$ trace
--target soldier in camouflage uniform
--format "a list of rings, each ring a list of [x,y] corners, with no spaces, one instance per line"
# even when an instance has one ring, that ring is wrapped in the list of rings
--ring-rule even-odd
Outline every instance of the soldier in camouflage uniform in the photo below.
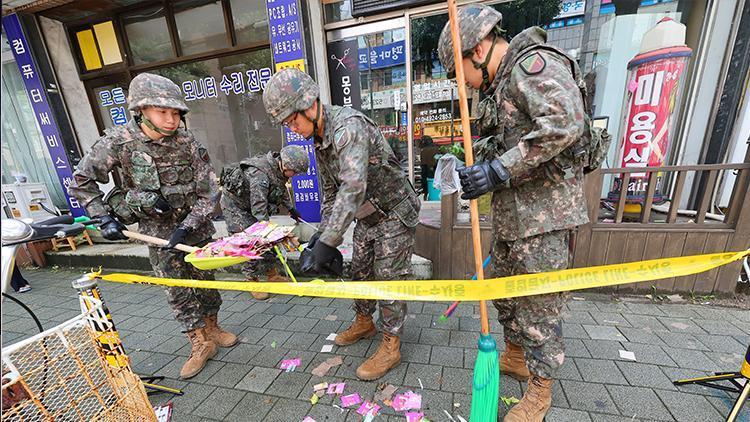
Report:
[[[103,236],[110,240],[127,239],[122,232],[126,225],[138,222],[141,233],[161,238],[170,238],[165,248],[149,247],[150,262],[158,277],[213,279],[213,273],[197,270],[183,260],[184,254],[173,248],[178,243],[198,246],[207,243],[215,231],[211,220],[216,204],[217,187],[215,174],[207,151],[180,123],[188,111],[179,87],[170,80],[157,75],[144,73],[137,76],[130,82],[128,104],[135,117],[126,125],[113,128],[98,140],[77,166],[69,192],[85,206],[89,215],[102,220],[99,226]],[[217,352],[217,346],[230,347],[238,341],[236,336],[221,329],[216,322],[222,300],[217,290],[168,287],[166,293],[176,319],[182,324],[192,346],[192,351],[180,373],[182,378],[194,377]],[[122,185],[104,198],[96,182],[107,183],[111,172],[120,170]]]
[[[583,191],[583,172],[571,158],[570,150],[581,138],[585,125],[584,104],[579,84],[577,64],[562,52],[546,43],[546,32],[538,27],[528,28],[507,42],[501,29],[502,15],[490,6],[469,5],[459,8],[458,17],[467,85],[482,90],[486,97],[479,107],[478,122],[489,152],[472,166],[459,170],[464,199],[473,199],[491,191],[493,215],[492,275],[496,277],[566,269],[570,263],[570,240],[576,227],[588,222]],[[565,292],[494,301],[504,330],[506,348],[500,360],[500,370],[519,379],[528,379],[528,388],[523,398],[505,417],[505,421],[542,421],[551,404],[552,380],[565,359],[560,312],[567,299]],[[439,48],[440,60],[449,72],[456,71],[450,29],[447,24],[440,35]]]
[[[221,205],[229,233],[238,233],[259,221],[268,221],[270,217],[278,212],[279,205],[285,207],[292,218],[298,221],[301,217],[291,201],[286,184],[294,175],[307,172],[309,164],[308,152],[302,147],[292,145],[284,147],[280,152],[271,152],[225,166],[220,176],[219,183],[222,189]],[[243,272],[250,281],[259,281],[258,274],[266,271],[268,281],[286,282],[290,280],[280,274],[276,265],[278,261],[272,252],[268,252],[261,260],[253,260],[243,266]],[[270,296],[265,292],[250,292],[256,300],[265,300]]]
[[[338,256],[336,247],[342,243],[344,234],[352,221],[356,220],[353,238],[352,276],[353,280],[381,280],[402,279],[410,275],[412,254],[420,204],[417,194],[400,168],[392,150],[375,123],[361,113],[351,108],[323,105],[319,100],[319,88],[308,75],[296,69],[286,69],[274,75],[268,83],[263,98],[266,110],[274,121],[281,123],[303,137],[313,136],[318,166],[323,186],[322,222],[314,239],[312,253],[315,262],[309,270],[319,272],[328,267]],[[400,337],[407,311],[406,302],[392,300],[380,300],[378,326],[383,333],[383,339],[377,351],[356,370],[360,379],[373,380],[381,377],[400,363]],[[335,343],[339,345],[352,344],[361,339],[374,336],[378,331],[371,318],[376,308],[376,300],[355,300],[356,319],[348,329],[336,336]]]

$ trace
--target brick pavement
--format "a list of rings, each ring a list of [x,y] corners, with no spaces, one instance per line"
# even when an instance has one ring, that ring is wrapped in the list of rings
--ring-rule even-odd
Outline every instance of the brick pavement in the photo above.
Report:
[[[353,371],[378,346],[377,338],[346,347],[334,347],[333,354],[319,353],[329,334],[338,330],[354,317],[348,300],[279,296],[261,304],[242,292],[223,292],[224,306],[219,318],[223,326],[241,335],[241,343],[232,349],[223,349],[201,374],[187,382],[176,378],[190,347],[172,317],[163,292],[156,287],[103,284],[102,291],[137,372],[167,375],[166,385],[185,389],[182,397],[161,394],[150,397],[154,403],[174,402],[174,421],[298,421],[309,415],[318,421],[355,421],[363,419],[354,410],[341,412],[327,396],[311,406],[312,385],[321,382],[347,382],[347,392],[358,392],[365,398],[372,398],[379,383],[357,381]],[[554,387],[553,407],[546,421],[628,421],[635,420],[722,421],[735,397],[699,386],[673,387],[672,379],[700,376],[712,371],[737,371],[750,338],[750,311],[686,304],[659,305],[641,302],[614,302],[602,295],[575,293],[580,300],[570,300],[565,313],[565,332],[568,358]],[[434,421],[449,420],[443,411],[468,419],[470,404],[470,382],[476,351],[478,306],[463,304],[446,324],[438,319],[446,303],[409,303],[410,314],[403,339],[403,363],[381,380],[399,387],[399,393],[410,389],[422,395],[425,415]],[[18,296],[35,310],[46,329],[78,314],[77,296],[69,285],[81,272],[69,269],[53,271],[48,269],[24,271],[34,290]],[[2,310],[2,344],[9,344],[35,331],[34,324],[17,305],[5,301]],[[321,378],[310,373],[321,362],[336,355],[344,357],[344,363]],[[501,396],[521,398],[522,384],[504,375],[501,379]],[[277,370],[280,359],[301,357],[302,366],[290,374]],[[405,418],[385,406],[376,420],[401,421]],[[635,352],[636,362],[620,359],[619,349]],[[497,340],[502,339],[500,326],[495,321],[491,326]],[[745,408],[740,420],[750,420],[749,409]]]

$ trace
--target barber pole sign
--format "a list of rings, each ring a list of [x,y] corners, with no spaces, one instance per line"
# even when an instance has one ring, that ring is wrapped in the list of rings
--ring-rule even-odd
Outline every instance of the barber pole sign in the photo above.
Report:
[[[689,47],[682,46],[661,49],[638,55],[628,65],[629,72],[627,86],[627,117],[623,121],[621,149],[621,168],[655,167],[661,166],[665,163],[674,131],[674,126],[677,116],[676,110],[687,64],[691,51]],[[632,173],[627,190],[628,202],[643,202],[648,184],[646,172]],[[663,198],[657,185],[654,201],[658,202]],[[621,179],[617,178],[615,182],[614,190],[619,192]]]

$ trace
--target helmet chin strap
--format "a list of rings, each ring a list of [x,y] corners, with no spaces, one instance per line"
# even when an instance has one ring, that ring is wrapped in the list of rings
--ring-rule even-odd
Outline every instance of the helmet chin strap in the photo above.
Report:
[[[318,135],[318,125],[317,123],[320,117],[321,113],[321,107],[319,99],[316,99],[314,103],[315,104],[317,104],[316,111],[316,115],[314,119],[315,120],[311,120],[308,116],[307,117],[306,110],[301,112],[302,116],[307,120],[313,124],[313,137],[317,137]]]
[[[490,48],[486,56],[484,61],[481,63],[474,60],[472,56],[471,60],[475,69],[482,69],[482,83],[480,86],[480,90],[483,91],[490,86],[490,80],[489,72],[487,67],[492,57],[492,54],[497,41],[498,34],[494,32],[493,40]]]
[[[135,116],[137,123],[143,123],[145,126],[154,131],[165,136],[170,136],[174,135],[177,131],[177,129],[171,131],[162,129],[158,127],[146,117],[141,113],[140,113]],[[184,117],[185,113],[181,111],[180,116],[180,120],[184,123],[186,128],[188,128]]]

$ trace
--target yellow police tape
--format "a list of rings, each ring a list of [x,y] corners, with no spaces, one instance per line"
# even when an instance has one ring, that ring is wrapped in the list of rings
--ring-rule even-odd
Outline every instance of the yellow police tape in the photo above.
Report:
[[[195,288],[264,292],[279,294],[335,298],[425,301],[473,301],[499,299],[634,283],[694,274],[710,270],[741,259],[750,254],[750,249],[744,251],[669,258],[541,273],[520,275],[476,281],[472,280],[418,280],[325,282],[317,279],[306,283],[283,283],[194,280],[163,278],[116,273],[112,274],[90,273],[90,277],[113,282]]]

